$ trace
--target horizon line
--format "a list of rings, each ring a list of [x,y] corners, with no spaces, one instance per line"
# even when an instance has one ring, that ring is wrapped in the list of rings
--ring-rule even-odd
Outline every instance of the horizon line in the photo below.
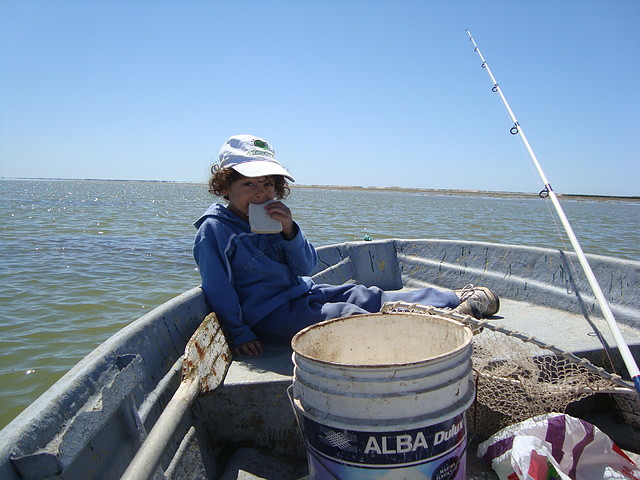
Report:
[[[398,186],[377,186],[343,185],[297,184],[292,184],[291,188],[331,189],[350,190],[373,190],[402,192],[413,193],[435,193],[449,195],[470,195],[511,196],[538,197],[540,193],[530,192],[521,192],[465,189],[443,188],[406,187]],[[66,181],[122,182],[155,183],[168,183],[202,185],[206,185],[207,182],[167,180],[121,179],[83,178],[48,177],[13,177],[1,176],[0,180],[18,180],[41,181],[45,180]],[[559,197],[567,197],[597,199],[616,199],[636,201],[640,201],[640,195],[636,196],[589,194],[561,193],[555,193]]]

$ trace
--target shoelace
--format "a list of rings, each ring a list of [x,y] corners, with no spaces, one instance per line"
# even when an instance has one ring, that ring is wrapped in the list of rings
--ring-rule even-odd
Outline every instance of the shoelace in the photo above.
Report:
[[[461,303],[465,301],[472,296],[476,292],[475,288],[473,284],[468,284],[456,291],[460,299]]]

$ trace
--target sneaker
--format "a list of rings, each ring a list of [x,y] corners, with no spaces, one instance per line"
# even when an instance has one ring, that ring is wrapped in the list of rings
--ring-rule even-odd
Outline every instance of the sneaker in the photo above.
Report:
[[[458,290],[454,290],[461,302],[459,306],[452,310],[456,312],[465,315],[469,315],[479,319],[493,315],[498,312],[500,305],[499,298],[486,287],[475,287],[470,284]]]

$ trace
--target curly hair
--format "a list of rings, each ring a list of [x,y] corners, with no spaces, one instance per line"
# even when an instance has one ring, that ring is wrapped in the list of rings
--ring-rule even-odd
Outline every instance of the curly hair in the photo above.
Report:
[[[242,178],[246,178],[243,175],[231,168],[221,168],[218,164],[211,166],[211,176],[209,180],[209,193],[215,196],[221,196],[228,200],[228,196],[222,194],[222,191],[228,190],[232,183]],[[286,198],[290,192],[290,188],[284,176],[278,175],[271,175],[270,178],[273,179],[275,188],[275,197],[279,200]]]

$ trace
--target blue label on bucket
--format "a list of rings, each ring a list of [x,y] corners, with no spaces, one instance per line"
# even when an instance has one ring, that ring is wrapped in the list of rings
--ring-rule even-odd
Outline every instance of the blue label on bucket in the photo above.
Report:
[[[374,432],[347,430],[323,425],[303,416],[304,430],[307,444],[311,477],[317,480],[332,479],[414,479],[448,480],[463,479],[465,474],[465,456],[466,434],[464,413],[440,423],[410,430]]]

